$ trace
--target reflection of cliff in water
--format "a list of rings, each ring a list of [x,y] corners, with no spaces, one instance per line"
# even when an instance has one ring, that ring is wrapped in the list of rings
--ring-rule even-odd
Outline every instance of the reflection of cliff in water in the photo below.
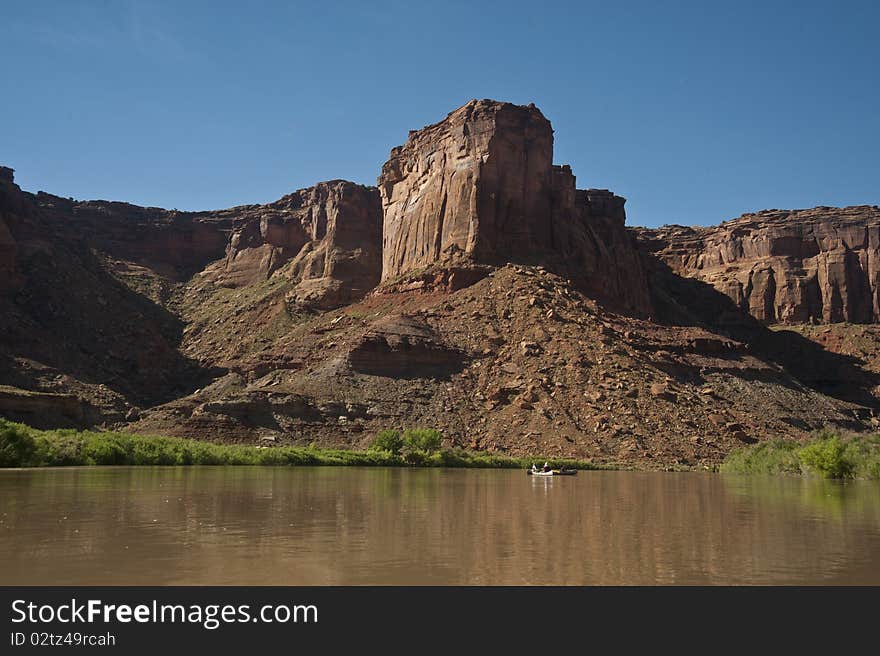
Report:
[[[425,584],[880,583],[880,484],[841,484],[794,478],[742,478],[717,475],[582,471],[577,477],[530,479],[523,472],[497,471],[318,468],[123,468],[8,472],[0,474],[0,583],[52,583]]]

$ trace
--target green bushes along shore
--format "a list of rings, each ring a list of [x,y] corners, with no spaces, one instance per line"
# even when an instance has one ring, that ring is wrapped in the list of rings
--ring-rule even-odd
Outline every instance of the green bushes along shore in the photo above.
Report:
[[[722,472],[745,474],[793,474],[841,479],[880,479],[880,435],[855,435],[843,437],[830,431],[823,431],[808,442],[800,442],[792,440],[772,440],[734,451],[726,459],[720,468]]]
[[[534,462],[549,460],[552,466],[585,469],[611,468],[582,461],[535,456],[522,458],[491,453],[441,448],[441,434],[433,429],[383,430],[376,434],[370,447],[365,450],[331,449],[295,446],[271,446],[227,445],[182,438],[146,436],[116,432],[80,431],[69,429],[41,430],[0,419],[0,467],[24,467],[112,465],[283,465],[464,467],[469,468],[527,468]],[[880,479],[880,435],[842,436],[825,430],[809,441],[771,440],[733,451],[719,468],[723,472],[741,474],[790,474],[842,479]]]
[[[324,449],[311,447],[283,446],[262,447],[241,445],[224,445],[182,438],[144,436],[117,432],[78,431],[69,429],[45,431],[0,419],[0,467],[23,467],[109,465],[314,465],[460,467],[481,468],[525,468],[545,457],[519,458],[454,449],[440,449],[440,433],[432,429],[410,429],[401,434],[396,431],[380,431],[369,450]],[[600,467],[587,462],[564,459],[550,459],[552,465],[594,470]]]

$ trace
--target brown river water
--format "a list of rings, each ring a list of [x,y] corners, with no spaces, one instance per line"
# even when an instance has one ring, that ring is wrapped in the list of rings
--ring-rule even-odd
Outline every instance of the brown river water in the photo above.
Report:
[[[880,584],[880,483],[689,473],[582,472],[573,477],[533,479],[521,471],[367,468],[181,467],[115,467],[0,471],[0,585],[239,584],[243,585],[476,584],[506,585],[541,584]]]

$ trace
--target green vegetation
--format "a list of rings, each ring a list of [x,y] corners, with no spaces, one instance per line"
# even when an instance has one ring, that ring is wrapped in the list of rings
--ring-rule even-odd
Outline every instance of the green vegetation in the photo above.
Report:
[[[69,429],[43,431],[0,419],[0,467],[23,467],[101,465],[257,465],[402,466],[496,468],[525,468],[538,458],[516,458],[496,454],[471,452],[461,449],[441,449],[435,440],[440,433],[431,429],[417,429],[400,434],[396,431],[382,431],[377,435],[371,448],[364,451],[291,446],[264,447],[240,445],[223,445],[189,439],[147,436],[115,432],[80,431]],[[553,466],[595,470],[601,468],[588,462],[565,459],[550,460]],[[387,449],[385,445],[396,446],[397,452]]]
[[[857,457],[847,457],[847,446],[837,435],[832,435],[824,439],[819,439],[796,451],[802,463],[808,470],[818,472],[825,478],[848,478],[853,477]]]
[[[840,479],[854,478],[863,479],[880,479],[880,435],[859,435],[841,436],[830,431],[822,431],[806,443],[789,440],[774,440],[737,450],[729,455],[721,467],[722,472],[749,474],[789,474],[808,475]]]
[[[33,457],[35,449],[35,440],[18,425],[3,421],[0,425],[0,467],[14,467],[30,461]]]
[[[466,464],[456,465],[447,465],[441,460],[437,462],[435,457],[441,449],[442,441],[442,434],[435,429],[415,428],[417,429],[406,429],[401,436],[399,431],[388,429],[380,431],[375,437],[370,447],[373,451],[383,451],[391,455],[398,456],[403,452],[403,459],[406,464],[421,466],[470,466]],[[448,454],[446,459],[458,461]]]
[[[440,432],[434,429],[406,429],[403,435],[403,441],[406,448],[411,451],[419,451],[428,454],[430,454],[440,450],[442,437]]]
[[[370,447],[370,450],[377,451],[384,451],[395,455],[399,455],[404,443],[399,431],[391,429],[386,429],[377,433]]]

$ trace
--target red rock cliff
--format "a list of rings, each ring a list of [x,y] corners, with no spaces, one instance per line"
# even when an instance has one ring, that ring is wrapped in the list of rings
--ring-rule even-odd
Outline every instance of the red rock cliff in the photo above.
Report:
[[[185,212],[133,205],[128,203],[102,200],[77,201],[40,192],[35,195],[27,194],[33,200],[43,218],[56,229],[87,242],[93,247],[113,257],[143,265],[172,280],[184,281],[200,270],[207,264],[223,255],[232,223],[222,212]]]
[[[603,190],[577,191],[570,168],[552,165],[553,133],[550,123],[534,105],[520,106],[488,100],[474,100],[448,115],[446,120],[411,133],[405,145],[393,149],[378,180],[384,210],[382,279],[386,281],[430,266],[475,263],[496,264],[515,261],[549,264],[582,283],[593,293],[641,314],[650,312],[645,275],[632,241],[624,228],[624,199]]]
[[[18,246],[13,236],[11,224],[20,220],[18,215],[24,211],[24,205],[21,201],[21,191],[14,183],[13,170],[6,167],[0,167],[0,294],[18,288],[22,282],[17,259]]]
[[[747,215],[711,228],[665,226],[656,230],[638,229],[639,239],[645,247],[666,262],[675,273],[708,282],[759,320],[768,323],[832,323],[837,322],[870,323],[880,321],[880,208],[872,205],[842,208],[821,207],[805,210],[769,210]]]
[[[381,267],[381,208],[377,189],[335,179],[295,192],[267,205],[234,208],[215,214],[233,217],[234,225],[224,260],[212,269],[218,284],[234,287],[249,285],[279,272],[296,283],[292,295],[295,302],[318,307],[334,307],[362,297],[379,282]]]

